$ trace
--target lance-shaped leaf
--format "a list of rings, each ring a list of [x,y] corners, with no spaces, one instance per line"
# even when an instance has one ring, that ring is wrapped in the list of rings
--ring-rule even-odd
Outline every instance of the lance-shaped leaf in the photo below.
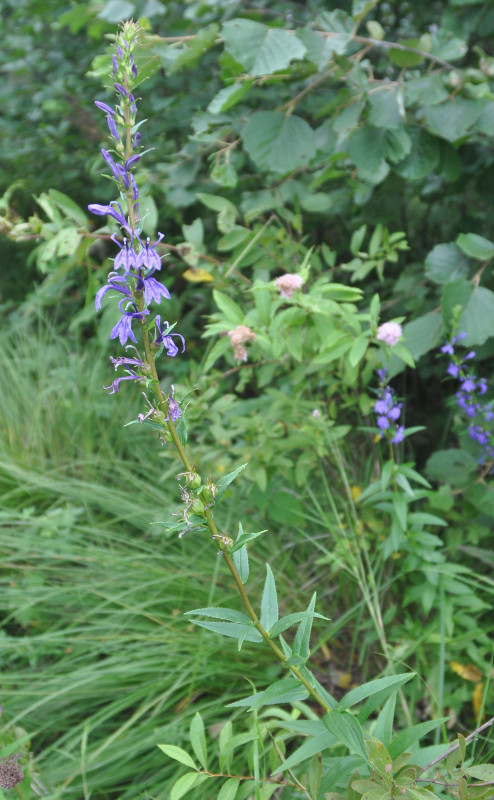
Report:
[[[194,753],[205,770],[207,770],[207,748],[204,725],[201,715],[197,712],[193,718],[190,727],[190,739]]]
[[[217,481],[216,486],[217,490],[215,498],[217,502],[223,495],[227,488],[235,479],[238,475],[247,465],[247,462],[234,470],[230,473],[224,476]]]
[[[228,707],[245,707],[251,710],[256,710],[265,705],[271,705],[283,703],[292,703],[297,701],[306,699],[308,696],[308,691],[300,681],[295,678],[283,678],[273,684],[263,691],[229,704]]]
[[[412,679],[416,673],[406,673],[377,679],[363,684],[348,692],[343,698],[338,705],[338,710],[342,711],[347,709],[359,702],[376,693],[388,690],[388,695],[397,688]]]
[[[306,615],[301,622],[297,631],[292,648],[292,657],[295,656],[305,661],[309,655],[310,638],[313,620],[316,597],[316,593],[314,593],[306,612]]]
[[[278,620],[279,615],[276,586],[274,576],[269,564],[266,564],[267,573],[262,597],[260,621],[265,630],[269,630]]]

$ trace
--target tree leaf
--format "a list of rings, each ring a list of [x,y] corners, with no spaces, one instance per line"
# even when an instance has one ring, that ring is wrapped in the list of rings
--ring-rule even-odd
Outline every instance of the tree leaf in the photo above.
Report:
[[[256,165],[261,169],[281,173],[288,172],[306,165],[315,156],[315,139],[314,132],[306,121],[294,115],[286,115],[278,111],[260,111],[251,115],[243,131],[245,149]]]
[[[488,289],[481,287],[475,287],[460,316],[458,323],[458,329],[467,333],[467,335],[462,344],[466,346],[477,345],[481,345],[494,335],[494,293]]]
[[[261,23],[246,19],[234,19],[223,24],[222,33],[225,40],[225,48],[246,70],[250,75],[257,76],[269,74],[287,68],[293,59],[303,59],[306,53],[306,48],[300,39],[287,31],[279,28],[271,28]]]
[[[466,135],[467,131],[473,126],[483,111],[484,103],[478,101],[460,97],[457,97],[437,106],[431,106],[425,109],[425,119],[430,129],[439,136],[447,141],[454,142]]]
[[[189,754],[184,750],[176,745],[166,744],[158,744],[157,746],[169,757],[197,771],[197,768],[193,760]]]
[[[236,793],[240,784],[240,780],[233,778],[229,778],[221,787],[217,795],[216,800],[235,800]]]
[[[471,233],[466,234],[460,234],[457,238],[457,246],[468,256],[478,260],[485,261],[494,257],[494,243],[482,236]]]
[[[179,778],[173,786],[170,792],[169,800],[178,800],[182,797],[194,787],[208,779],[208,775],[193,773],[187,773]]]
[[[207,748],[204,725],[201,715],[197,711],[191,722],[190,729],[190,739],[194,753],[205,770],[207,770]]]
[[[248,92],[253,84],[253,80],[249,80],[233,84],[222,89],[212,98],[207,108],[210,113],[215,115],[223,113],[231,108],[241,101]]]
[[[444,284],[459,278],[465,278],[468,274],[468,261],[464,254],[462,253],[458,244],[452,242],[436,245],[428,254],[425,261],[426,272],[425,270],[425,276],[437,284]]]

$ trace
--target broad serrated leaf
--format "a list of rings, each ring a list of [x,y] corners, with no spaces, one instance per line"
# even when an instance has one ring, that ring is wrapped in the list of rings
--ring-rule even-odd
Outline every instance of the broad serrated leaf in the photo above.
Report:
[[[484,344],[491,336],[494,336],[494,294],[491,290],[477,285],[473,290],[459,317],[458,324],[458,330],[466,332],[467,335],[462,344],[467,346]]]
[[[315,155],[315,137],[314,132],[308,123],[303,119],[292,114],[286,115],[278,111],[259,111],[251,115],[243,130],[244,147],[250,157],[260,169],[280,173],[289,172],[306,165]]]
[[[454,142],[466,135],[467,131],[473,126],[482,113],[484,106],[484,102],[460,97],[454,99],[450,98],[443,104],[426,108],[425,113],[425,120],[430,129],[436,134],[447,141]]]
[[[246,19],[234,19],[223,24],[222,35],[225,40],[225,48],[245,69],[250,75],[257,76],[266,75],[287,68],[292,60],[305,58],[306,47],[297,37],[285,30],[278,28],[271,28],[261,23]]]
[[[427,255],[425,262],[426,272],[425,270],[426,277],[438,284],[444,284],[457,279],[465,278],[468,274],[468,260],[462,252],[456,243],[437,244]]]

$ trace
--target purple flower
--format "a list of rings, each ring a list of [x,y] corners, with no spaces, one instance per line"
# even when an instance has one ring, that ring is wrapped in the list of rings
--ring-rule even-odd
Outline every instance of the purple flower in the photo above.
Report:
[[[125,88],[125,87],[118,83],[114,83],[114,87],[123,97],[127,97],[127,91]]]
[[[119,178],[121,178],[125,188],[127,190],[129,189],[130,185],[129,175],[126,170],[125,167],[119,164],[120,165],[117,165],[118,174]]]
[[[470,376],[466,376],[462,381],[460,385],[462,390],[465,392],[470,393],[474,392],[476,388],[476,384],[472,379]]]
[[[125,295],[130,298],[132,297],[131,293],[126,285],[126,278],[111,272],[108,276],[109,282],[98,291],[95,298],[95,304],[96,310],[100,311],[103,296],[111,289],[113,289]]]
[[[134,136],[133,144],[134,148],[135,149],[136,149],[141,146],[142,138],[141,132],[137,131]]]
[[[378,392],[378,398],[374,406],[374,411],[376,415],[376,423],[380,434],[387,437],[391,443],[398,443],[402,441],[404,437],[404,426],[396,427],[396,423],[401,414],[402,403],[396,403],[394,392],[387,384],[387,370],[381,369],[377,371],[380,381],[380,386]]]
[[[142,320],[145,314],[150,314],[148,308],[138,312],[136,305],[133,305],[135,311],[126,311],[122,312],[122,317],[112,330],[110,337],[112,339],[119,338],[121,345],[125,344],[129,337],[134,343],[138,343],[132,330],[132,323],[133,319],[137,319]],[[119,306],[121,311],[121,305],[122,301],[120,301]]]
[[[106,390],[109,390],[109,394],[114,394],[118,392],[119,388],[119,384],[123,381],[129,380],[133,380],[142,381],[142,377],[136,373],[132,370],[128,370],[129,375],[119,377],[114,380],[110,386],[106,386],[102,387]]]
[[[153,299],[159,305],[161,300],[161,295],[167,299],[171,299],[170,293],[166,287],[158,281],[152,277],[148,276],[143,279],[144,285],[144,300],[147,307]]]
[[[451,375],[453,377],[457,378],[459,373],[461,366],[452,362],[448,365],[447,372],[447,374]]]
[[[144,363],[141,359],[137,358],[120,357],[116,358],[110,356],[110,360],[111,360],[114,366],[115,370],[120,366],[125,365],[130,365],[135,366],[144,367]]]
[[[116,76],[119,68],[119,65],[117,59],[115,55],[112,55],[112,61],[113,71],[113,75]]]
[[[108,151],[102,148],[101,150],[101,154],[109,166],[115,179],[119,179],[119,165],[117,166],[114,161],[112,157]]]
[[[92,204],[88,205],[88,210],[92,213],[102,216],[107,215],[111,216],[119,222],[125,229],[130,231],[131,229],[124,215],[123,209],[115,200],[111,204],[106,206],[98,204]],[[120,212],[119,214],[112,206],[113,204],[117,206]]]
[[[141,156],[140,154],[135,154],[126,160],[125,164],[125,168],[128,172],[132,166],[140,160]]]
[[[179,353],[178,348],[173,341],[174,337],[180,339],[182,344],[182,354],[185,350],[185,340],[179,333],[164,333],[169,329],[169,325],[166,320],[162,325],[160,315],[157,315],[155,319],[157,330],[157,335],[155,341],[156,344],[163,344],[169,357],[174,357]]]
[[[401,426],[397,427],[395,435],[390,439],[391,443],[396,444],[400,443],[404,438],[404,433],[405,429],[403,425]]]
[[[160,232],[158,235],[158,240],[152,245],[150,245],[150,238],[146,238],[146,244],[142,246],[142,250],[138,255],[139,261],[139,265],[147,269],[152,270],[161,269],[161,259],[155,249],[164,237]]]
[[[115,110],[105,103],[101,101],[94,101],[96,106],[101,110],[102,110],[109,115],[114,116],[115,116]]]
[[[180,418],[182,413],[180,408],[177,402],[173,398],[171,394],[168,398],[168,405],[169,413],[173,422]]]
[[[133,249],[133,235],[131,230],[131,240],[130,247],[127,238],[123,238],[123,245],[118,240],[116,234],[113,234],[111,238],[120,249],[120,251],[114,259],[114,267],[116,271],[123,266],[125,274],[129,272],[131,268],[137,269],[137,255]]]
[[[131,69],[132,74],[134,78],[136,78],[138,73],[136,64],[134,59],[132,55],[131,54],[129,61],[130,61]]]
[[[120,142],[120,138],[117,130],[116,125],[114,118],[114,117],[109,114],[107,116],[107,124],[111,134],[117,142]]]

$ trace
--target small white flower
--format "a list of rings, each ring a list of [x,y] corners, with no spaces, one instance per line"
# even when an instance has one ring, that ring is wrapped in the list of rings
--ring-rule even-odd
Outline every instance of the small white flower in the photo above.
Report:
[[[387,322],[379,326],[376,337],[378,341],[381,341],[390,346],[396,345],[402,336],[402,328],[397,322]]]

